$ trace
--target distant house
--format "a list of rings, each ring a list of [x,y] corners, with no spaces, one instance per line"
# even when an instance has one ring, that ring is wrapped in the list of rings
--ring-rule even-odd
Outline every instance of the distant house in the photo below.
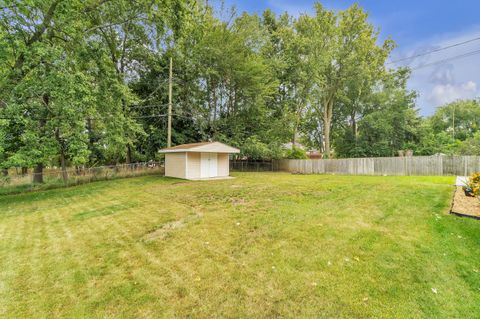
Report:
[[[163,149],[158,152],[165,154],[165,176],[194,180],[203,179],[221,178],[229,176],[229,154],[234,153],[240,153],[239,149],[227,145],[219,142],[200,142],[202,143],[185,144]]]
[[[315,150],[309,150],[311,151],[307,151],[306,154],[307,155],[309,159],[321,159],[323,158],[323,154],[319,151]]]

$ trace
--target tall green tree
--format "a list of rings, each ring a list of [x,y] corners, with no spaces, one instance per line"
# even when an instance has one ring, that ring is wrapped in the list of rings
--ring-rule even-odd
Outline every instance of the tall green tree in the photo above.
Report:
[[[371,93],[368,99],[363,100],[363,109],[358,124],[358,129],[354,132],[349,125],[344,127],[342,132],[336,138],[336,151],[339,157],[395,156],[399,150],[411,149],[422,139],[422,120],[415,109],[416,92],[407,90],[408,70],[400,69],[385,76],[383,80],[379,82],[374,92]]]
[[[86,164],[92,149],[87,146],[92,140],[91,131],[93,127],[109,129],[102,135],[109,138],[108,142],[104,141],[102,146],[111,149],[123,141],[120,137],[124,134],[127,115],[121,107],[121,102],[127,100],[130,95],[127,86],[111,80],[118,65],[108,59],[110,51],[98,37],[96,32],[106,27],[111,27],[125,22],[111,19],[97,20],[91,18],[102,14],[108,4],[103,1],[18,1],[4,1],[1,6],[5,9],[0,13],[0,28],[4,45],[0,50],[3,65],[1,69],[4,74],[0,86],[2,105],[2,115],[8,118],[2,128],[8,136],[18,136],[16,144],[7,148],[5,165],[35,166],[35,182],[43,182],[43,166],[61,164],[66,178],[66,165]]]
[[[262,51],[263,56],[267,59],[278,81],[277,92],[272,100],[269,101],[272,108],[277,110],[277,115],[280,119],[284,119],[278,131],[285,131],[285,127],[291,130],[286,132],[293,146],[297,144],[300,134],[300,130],[304,121],[308,105],[308,96],[311,82],[308,77],[307,65],[303,63],[301,51],[302,45],[302,40],[294,28],[294,19],[286,13],[278,17],[270,10],[266,10],[263,14],[262,19],[263,24],[268,36],[268,41]]]
[[[433,116],[430,117],[430,122],[434,133],[449,132],[455,140],[457,139],[462,141],[473,136],[476,132],[480,131],[480,103],[476,100],[461,100],[459,101],[453,102],[440,107],[436,111]]]
[[[439,148],[426,142],[429,135],[441,138],[451,130],[442,122],[450,109],[426,122],[419,120],[414,107],[414,94],[406,89],[405,82],[409,75],[404,71],[386,71],[385,60],[394,46],[390,39],[379,45],[378,32],[367,20],[367,15],[357,4],[341,12],[330,11],[316,3],[314,16],[304,15],[297,19],[285,13],[279,16],[268,10],[261,15],[223,11],[219,13],[207,2],[191,0],[91,0],[87,1],[73,0],[0,0],[0,157],[0,167],[5,169],[11,166],[34,167],[40,183],[44,165],[60,165],[65,171],[68,165],[92,165],[146,160],[156,157],[158,149],[166,145],[166,113],[168,97],[168,66],[170,57],[174,62],[173,94],[174,98],[173,127],[173,144],[212,139],[227,142],[243,149],[243,155],[255,158],[279,156],[282,145],[288,142],[306,144],[310,147],[319,148],[328,156],[334,151],[341,156],[389,155],[402,147],[419,145],[417,149],[425,154]],[[455,140],[470,138],[476,131],[475,123],[463,118],[461,113],[455,125]],[[461,112],[470,112],[468,107],[460,105]]]
[[[457,154],[468,155],[477,155],[476,151],[477,147],[478,134],[480,130],[480,103],[476,100],[459,100],[439,107],[434,114],[423,121],[423,132],[421,140],[415,147],[418,153],[423,155],[440,154],[448,154],[453,155]]]
[[[138,1],[116,0],[104,4],[100,10],[93,11],[88,15],[92,22],[94,34],[99,38],[103,48],[108,52],[108,56],[115,71],[115,77],[117,87],[123,87],[124,94],[120,97],[121,111],[116,114],[113,131],[120,128],[123,132],[123,138],[116,137],[116,151],[123,153],[126,163],[131,163],[134,155],[133,151],[139,138],[145,135],[142,125],[134,118],[137,114],[136,109],[129,106],[139,103],[135,95],[131,94],[129,84],[138,79],[139,74],[147,64],[151,56],[163,56],[170,43],[178,30],[180,24],[184,21],[183,14],[186,9],[185,4],[193,3],[189,1],[169,0],[142,0]]]
[[[66,168],[66,155],[70,154],[72,161],[83,162],[86,153],[82,147],[83,129],[82,122],[90,105],[91,79],[82,72],[82,66],[75,62],[84,49],[84,35],[80,32],[85,26],[81,17],[86,11],[95,9],[95,4],[84,4],[80,2],[54,1],[6,1],[0,5],[4,8],[0,15],[0,25],[2,37],[5,45],[0,48],[0,55],[4,58],[2,68],[4,75],[0,84],[0,91],[3,108],[1,114],[9,119],[2,128],[7,136],[18,136],[16,145],[9,144],[7,161],[10,165],[35,166],[35,182],[43,182],[43,166],[57,156],[65,172]]]
[[[323,146],[324,152],[328,157],[331,152],[331,140],[333,120],[338,115],[346,111],[340,108],[343,100],[350,99],[350,113],[355,117],[358,106],[355,106],[355,99],[360,98],[371,90],[377,78],[382,76],[385,60],[393,47],[392,41],[386,40],[382,46],[378,46],[378,32],[367,20],[368,16],[358,5],[354,5],[344,11],[338,13],[325,9],[321,4],[315,3],[315,16],[302,15],[296,24],[296,29],[303,39],[304,52],[303,54],[305,62],[311,72],[310,78],[313,83],[310,97],[312,106],[318,120],[322,123]]]
[[[229,21],[220,21],[213,14],[213,10],[207,6],[190,13],[188,21],[183,24],[168,54],[174,58],[174,97],[173,144],[210,139],[220,140],[242,147],[248,143],[248,139],[255,138],[255,145],[262,145],[266,147],[279,147],[284,125],[279,125],[279,117],[275,103],[271,103],[276,93],[278,83],[268,59],[262,53],[270,40],[259,16],[246,14],[235,16]],[[134,84],[135,90],[160,105],[164,105],[166,101],[165,86],[161,86],[162,73],[166,73],[167,59],[161,58],[149,61],[150,67],[142,74],[138,83]],[[159,145],[163,133],[158,131],[149,138],[148,145]],[[151,132],[155,131],[149,123],[154,120],[145,120],[145,126]],[[159,123],[159,128],[165,124]]]

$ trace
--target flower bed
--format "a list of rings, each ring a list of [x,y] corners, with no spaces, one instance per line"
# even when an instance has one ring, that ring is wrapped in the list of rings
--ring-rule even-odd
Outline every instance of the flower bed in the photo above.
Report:
[[[476,173],[469,177],[466,186],[460,187],[457,186],[454,196],[451,212],[452,213],[457,215],[471,217],[475,218],[480,219],[480,173]]]
[[[480,197],[480,173],[474,173],[473,175],[469,177],[466,188],[465,186],[464,188],[465,194],[468,196],[473,196]]]

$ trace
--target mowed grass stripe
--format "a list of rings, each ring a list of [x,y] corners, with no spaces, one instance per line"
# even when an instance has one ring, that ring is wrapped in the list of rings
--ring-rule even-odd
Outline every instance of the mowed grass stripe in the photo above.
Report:
[[[411,317],[468,318],[479,309],[479,251],[478,222],[447,215],[452,179],[443,177],[383,177],[307,176],[271,173],[245,174],[233,180],[206,182],[190,182],[152,176],[96,183],[68,189],[0,198],[0,204],[7,207],[0,215],[0,226],[7,240],[0,251],[2,265],[0,295],[7,305],[0,305],[0,312],[4,317],[125,318],[154,317],[363,317],[402,318]],[[144,235],[166,228],[166,234],[147,241]]]

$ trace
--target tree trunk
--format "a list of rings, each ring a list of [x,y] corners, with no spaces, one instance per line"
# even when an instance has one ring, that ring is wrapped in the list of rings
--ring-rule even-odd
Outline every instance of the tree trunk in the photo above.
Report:
[[[44,164],[42,163],[36,163],[38,164],[34,167],[33,176],[33,183],[43,183],[44,181],[43,176],[43,172]],[[45,136],[45,133],[46,119],[40,119],[39,122],[39,128],[41,136]],[[49,95],[47,94],[43,94],[43,101],[48,110],[49,100]]]
[[[300,121],[300,117],[297,112],[295,115],[295,117],[293,130],[292,143],[292,150],[295,146],[296,148],[297,140],[297,136],[298,128]]]
[[[211,103],[211,86],[210,82],[212,81],[207,80],[206,87],[207,92],[206,97],[207,95],[208,113],[207,120],[208,126],[210,129],[211,123],[211,108],[212,110]]]
[[[324,125],[323,129],[324,133],[324,148],[325,146],[324,152],[325,158],[330,158],[331,149],[330,142],[331,128],[331,124],[333,112],[333,99],[331,98],[324,103],[323,125]]]
[[[354,138],[355,144],[356,144],[358,136],[358,127],[356,119],[356,115],[357,114],[353,113],[351,115],[352,134]]]
[[[63,148],[62,146],[60,153],[60,160],[62,171],[62,177],[65,185],[68,181],[68,175],[67,170],[65,157],[65,153]]]
[[[86,126],[88,137],[88,148],[90,151],[89,157],[89,161],[90,163],[94,162],[94,158],[96,153],[94,143],[95,145],[95,137],[94,135],[92,122],[91,118],[87,118],[86,121]]]
[[[303,103],[302,102],[298,102],[295,107],[295,115],[293,133],[292,142],[292,146],[295,147],[296,147],[297,141],[297,136],[298,130],[300,126],[302,117],[303,107],[302,108]]]
[[[293,129],[292,142],[292,149],[296,147],[296,141],[297,143],[296,139],[297,131],[297,126],[295,125]]]
[[[43,163],[39,163],[34,167],[33,176],[33,183],[42,183],[44,182],[43,177]]]
[[[228,100],[226,114],[227,117],[230,116],[231,108],[232,110],[233,100],[234,88],[230,87],[229,86]]]
[[[130,145],[127,145],[126,161],[126,164],[131,164],[132,160],[132,153]]]
[[[330,158],[330,123],[327,118],[324,118],[324,152],[325,158]]]
[[[217,84],[218,83],[214,82],[213,87],[213,113],[212,130],[212,136],[215,137],[216,129],[217,111]]]
[[[23,167],[22,166],[21,171],[22,176],[24,176],[28,174],[28,167]]]
[[[67,171],[65,153],[65,143],[63,139],[61,138],[60,134],[60,130],[57,128],[55,131],[55,137],[59,145],[60,153],[60,161],[62,173],[62,177],[65,185],[68,181],[68,176]]]

